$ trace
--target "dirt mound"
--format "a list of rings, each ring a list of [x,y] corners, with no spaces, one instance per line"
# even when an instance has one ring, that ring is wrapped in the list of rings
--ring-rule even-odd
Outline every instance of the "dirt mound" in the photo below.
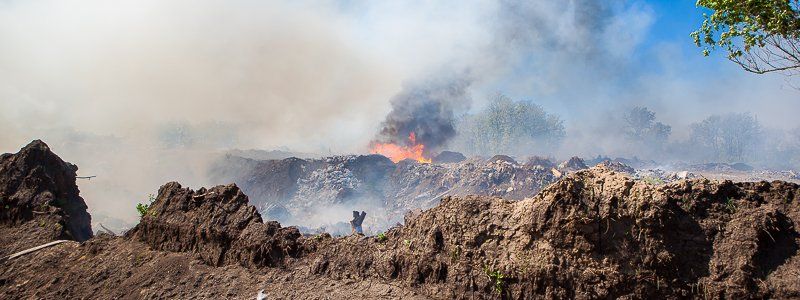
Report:
[[[219,186],[208,189],[202,188],[197,191],[181,187],[179,183],[172,182],[160,187],[157,198],[150,206],[138,225],[125,234],[128,238],[146,243],[155,249],[174,252],[189,252],[195,254],[206,263],[215,266],[238,264],[249,267],[276,266],[282,265],[285,259],[299,256],[302,252],[302,244],[298,241],[300,234],[296,228],[283,228],[275,221],[264,223],[255,208],[248,204],[248,198],[235,185]]]
[[[467,159],[462,153],[450,151],[443,151],[439,153],[439,154],[432,158],[432,162],[435,163],[459,163]]]
[[[0,235],[0,244],[9,245],[1,249],[0,253],[5,254],[12,251],[34,246],[55,239],[68,239],[82,241],[92,237],[91,219],[84,201],[80,196],[76,183],[76,166],[64,161],[51,151],[45,143],[36,139],[15,154],[6,153],[0,156],[0,223],[4,232]],[[15,234],[17,230],[21,234]]]
[[[684,181],[657,188],[602,166],[588,170],[580,171],[550,186],[531,199],[515,202],[485,197],[445,197],[440,205],[410,220],[406,226],[388,231],[385,240],[349,238],[339,241],[339,247],[322,247],[312,268],[315,273],[334,277],[353,276],[401,281],[422,288],[427,294],[441,298],[468,298],[476,294],[486,298],[495,293],[514,299],[544,298],[681,298],[685,297],[730,298],[787,298],[800,296],[800,285],[795,274],[800,268],[800,258],[797,254],[799,237],[794,224],[800,219],[800,187],[785,182],[735,183],[703,180]],[[354,256],[341,249],[367,249]]]

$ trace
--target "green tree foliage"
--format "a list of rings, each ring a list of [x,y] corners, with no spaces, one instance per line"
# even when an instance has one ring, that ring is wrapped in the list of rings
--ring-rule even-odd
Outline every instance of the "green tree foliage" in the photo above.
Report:
[[[710,154],[704,159],[711,160],[734,162],[738,162],[745,161],[753,157],[759,145],[762,129],[759,123],[755,117],[746,113],[739,114],[713,115],[702,121],[691,125],[691,131],[690,140],[691,144]]]
[[[747,71],[760,74],[771,72],[780,71],[790,75],[800,73],[800,0],[698,0],[697,5],[711,10],[711,14],[704,14],[704,20],[699,29],[691,34],[696,45],[703,48],[703,53],[707,56],[718,47],[726,50],[728,59],[740,65]]]
[[[671,126],[656,121],[655,113],[644,107],[634,107],[625,114],[625,119],[626,125],[625,132],[627,137],[633,141],[640,142],[662,144],[665,142],[671,133]]]
[[[459,138],[458,144],[469,154],[523,154],[540,153],[551,150],[561,142],[565,135],[565,129],[562,120],[557,116],[546,112],[541,106],[529,101],[515,101],[506,96],[497,94],[486,109],[474,115],[468,115],[462,118],[458,124]]]

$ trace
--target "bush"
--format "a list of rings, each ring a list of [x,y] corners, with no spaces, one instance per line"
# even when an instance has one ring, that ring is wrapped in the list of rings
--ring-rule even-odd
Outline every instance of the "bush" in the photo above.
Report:
[[[155,198],[153,194],[149,194],[148,197],[149,202],[146,204],[141,203],[137,203],[136,208],[137,212],[139,213],[140,217],[143,217],[148,214],[149,210],[150,207],[155,200]],[[155,212],[151,212],[150,211],[151,215],[155,215]]]

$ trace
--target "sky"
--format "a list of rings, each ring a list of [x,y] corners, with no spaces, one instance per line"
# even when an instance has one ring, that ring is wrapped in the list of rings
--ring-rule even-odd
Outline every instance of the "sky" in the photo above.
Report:
[[[800,127],[800,91],[790,88],[784,76],[747,74],[718,53],[705,58],[688,36],[701,23],[702,13],[691,1],[593,0],[545,1],[393,1],[119,0],[0,0],[0,141],[0,152],[15,152],[32,139],[43,139],[63,158],[80,166],[80,175],[98,175],[97,179],[80,187],[93,209],[112,211],[131,204],[170,179],[192,186],[208,184],[202,176],[211,154],[231,149],[282,149],[325,154],[365,153],[386,119],[408,95],[449,95],[436,90],[458,86],[457,99],[442,99],[454,115],[477,112],[498,92],[519,100],[531,100],[563,118],[568,132],[560,156],[624,153],[617,136],[608,130],[627,108],[641,104],[656,112],[658,120],[673,126],[673,140],[687,137],[690,125],[713,114],[752,112],[765,126],[783,129]]]

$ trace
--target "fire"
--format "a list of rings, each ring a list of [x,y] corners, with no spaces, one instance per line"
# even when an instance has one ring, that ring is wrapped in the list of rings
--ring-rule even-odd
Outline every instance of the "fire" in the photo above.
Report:
[[[374,154],[380,154],[387,157],[391,160],[396,163],[405,159],[412,159],[422,163],[431,163],[431,159],[425,158],[423,154],[425,145],[416,143],[415,133],[411,132],[408,137],[410,146],[404,146],[391,143],[376,143],[372,146],[371,153]]]

